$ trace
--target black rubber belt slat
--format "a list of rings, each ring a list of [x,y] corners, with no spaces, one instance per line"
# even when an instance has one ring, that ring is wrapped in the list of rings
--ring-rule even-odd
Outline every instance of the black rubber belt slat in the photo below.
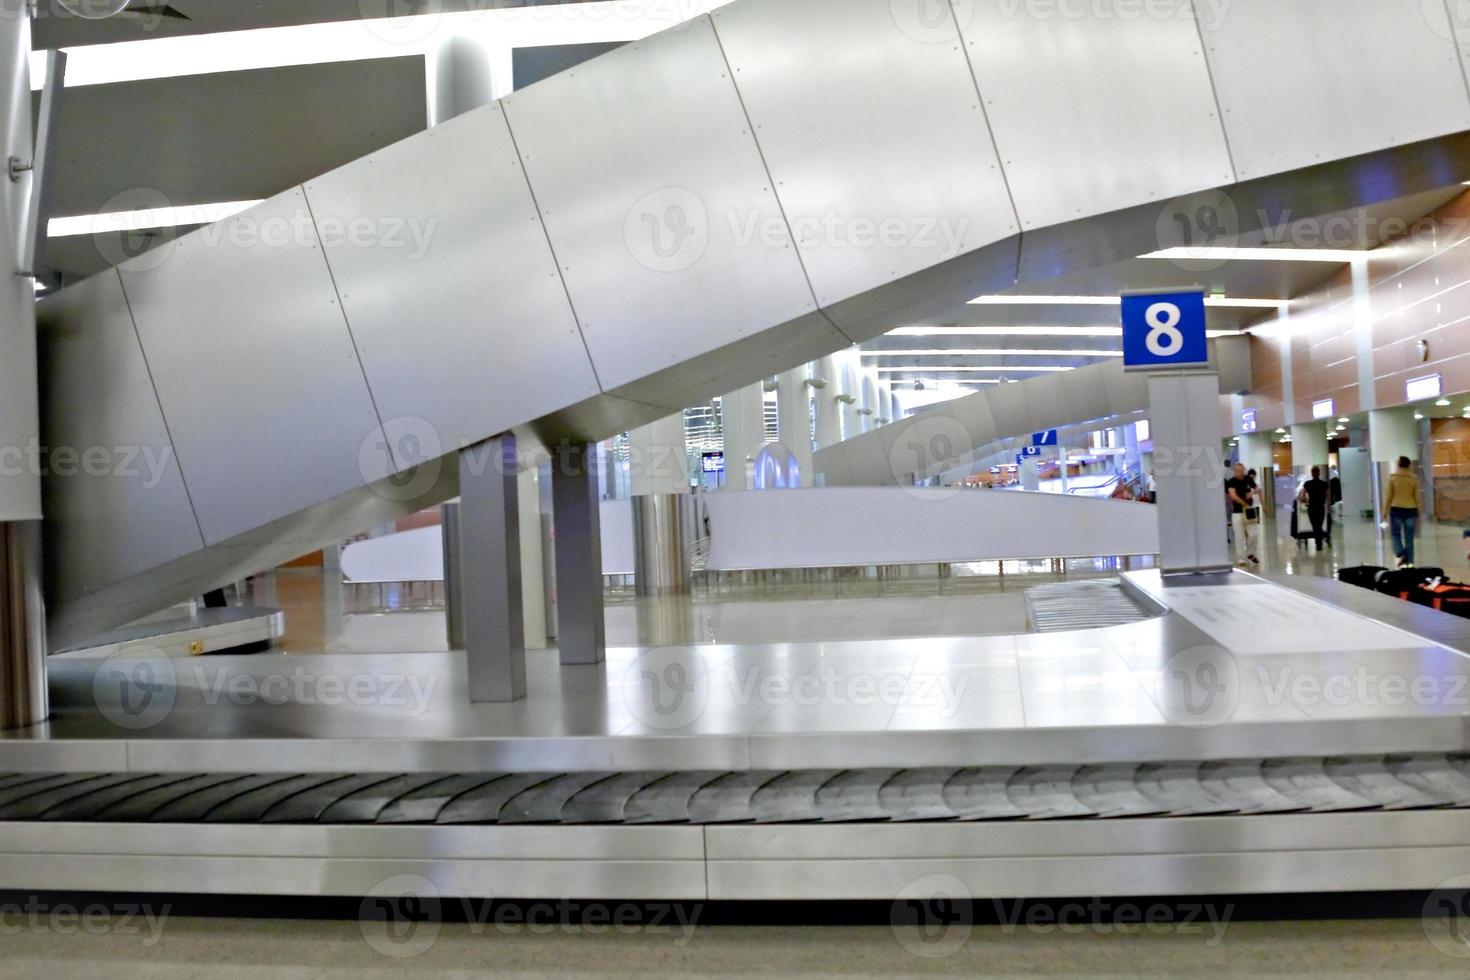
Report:
[[[1376,804],[1370,799],[1348,790],[1327,775],[1323,762],[1319,759],[1279,759],[1265,761],[1262,767],[1263,777],[1271,787],[1291,799],[1307,805],[1313,812],[1331,812],[1374,808]]]
[[[258,823],[266,813],[288,798],[311,789],[335,784],[343,778],[340,774],[298,774],[268,784],[255,787],[224,800],[204,814],[203,821],[211,823]]]
[[[820,788],[843,770],[805,770],[786,773],[760,787],[751,798],[751,811],[755,820],[762,823],[779,823],[808,822],[817,820],[816,795]]]
[[[445,777],[430,784],[411,791],[394,800],[377,815],[377,824],[434,823],[444,808],[456,798],[478,787],[503,777],[505,773],[494,772],[471,775],[457,775]]]
[[[1023,818],[1027,813],[1012,802],[1006,789],[1016,770],[1002,767],[981,767],[961,770],[945,784],[943,794],[946,805],[957,814],[960,821],[973,821]]]
[[[35,820],[47,811],[70,800],[111,786],[133,782],[142,778],[143,774],[116,774],[94,777],[77,782],[58,785],[37,792],[24,795],[0,806],[0,820]]]
[[[21,784],[13,785],[0,791],[0,808],[4,807],[36,794],[91,780],[99,779],[105,774],[93,773],[70,773],[49,775]]]
[[[498,822],[500,810],[506,802],[526,789],[555,778],[559,773],[511,773],[461,795],[445,806],[436,819],[436,824],[470,824]]]
[[[1199,770],[1199,781],[1210,794],[1244,814],[1259,814],[1303,811],[1309,807],[1285,796],[1265,782],[1260,763],[1241,761],[1216,761],[1201,763]]]
[[[48,778],[53,778],[57,775],[53,773],[30,773],[28,774],[13,774],[0,776],[0,791]]]
[[[154,788],[120,800],[94,813],[91,819],[100,822],[146,822],[152,819],[155,812],[172,801],[192,792],[241,778],[237,775],[195,775],[186,777],[180,782]]]
[[[441,781],[447,774],[420,774],[399,775],[344,795],[325,809],[318,819],[322,824],[372,823],[377,820],[381,812],[396,800],[411,792]]]
[[[1130,764],[1111,764],[1079,767],[1073,778],[1071,791],[1080,803],[1105,818],[1135,817],[1167,814],[1170,810],[1153,802],[1137,787],[1138,766]]]
[[[1146,798],[1174,816],[1193,816],[1236,813],[1236,808],[1214,796],[1199,782],[1199,762],[1183,763],[1148,763],[1139,766],[1135,778],[1135,785]]]
[[[1383,759],[1338,758],[1325,760],[1324,770],[1329,778],[1348,791],[1370,800],[1379,807],[1390,810],[1445,807],[1449,805],[1448,801],[1414,788],[1390,773]]]
[[[944,802],[944,787],[960,770],[951,768],[941,769],[928,768],[901,771],[879,788],[880,803],[893,822],[932,821],[954,820],[958,814]]]
[[[1448,805],[1461,808],[1470,806],[1470,777],[1455,767],[1445,755],[1425,755],[1408,757],[1390,757],[1385,760],[1389,771],[1396,777],[1420,791],[1441,799]]]
[[[1078,766],[1039,766],[1023,768],[1015,773],[1007,786],[1007,795],[1016,806],[1024,811],[1029,819],[1040,820],[1095,817],[1097,813],[1078,800],[1071,790]]]
[[[581,790],[567,802],[562,811],[562,822],[576,824],[619,823],[624,821],[627,804],[637,793],[666,776],[665,772],[632,772],[615,774]]]
[[[712,771],[675,772],[648,785],[630,798],[624,809],[624,822],[631,824],[649,824],[686,823],[690,821],[689,803],[695,794],[706,785],[721,777],[724,773]]]
[[[816,794],[817,812],[821,821],[830,823],[887,820],[887,812],[881,804],[880,789],[901,770],[893,769],[872,770],[847,770],[837,775],[822,786]]]
[[[688,801],[688,814],[691,822],[703,824],[752,822],[755,818],[751,808],[751,799],[761,787],[783,774],[777,772],[741,771],[729,772],[699,789]]]
[[[363,789],[395,778],[393,773],[368,773],[342,776],[339,780],[311,787],[280,800],[262,815],[261,822],[271,824],[317,822],[326,809],[341,798]]]
[[[157,774],[153,775],[140,775],[135,780],[97,788],[82,793],[60,803],[38,816],[42,820],[69,821],[95,820],[98,814],[117,804],[150,791],[175,786],[190,779],[187,774]]]
[[[609,773],[598,773],[581,772],[564,774],[527,789],[508,800],[501,808],[498,820],[501,824],[559,823],[566,804],[581,791],[608,778]]]
[[[240,775],[215,784],[203,787],[174,798],[155,810],[149,818],[154,822],[202,822],[210,812],[232,799],[257,789],[282,782],[293,777],[289,774],[265,774],[261,775]]]

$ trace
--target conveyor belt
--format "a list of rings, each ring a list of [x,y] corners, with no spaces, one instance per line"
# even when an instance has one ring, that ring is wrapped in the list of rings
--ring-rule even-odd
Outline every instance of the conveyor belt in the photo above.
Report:
[[[0,776],[0,821],[143,823],[275,824],[756,824],[1097,819],[1452,808],[1470,808],[1470,756],[1423,755],[1355,758],[1156,763],[1139,765],[712,772],[401,774],[346,775],[302,774],[20,774]]]
[[[1028,622],[1034,632],[1053,632],[1119,626],[1152,618],[1155,614],[1146,609],[1124,590],[1118,578],[1092,581],[1056,583],[1031,588],[1024,591]]]

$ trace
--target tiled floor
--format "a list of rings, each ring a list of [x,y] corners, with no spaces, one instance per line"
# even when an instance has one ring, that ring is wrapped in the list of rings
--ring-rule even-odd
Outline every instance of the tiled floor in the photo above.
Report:
[[[1176,911],[1145,925],[1088,918],[1055,924],[968,926],[961,920],[923,935],[905,923],[856,927],[741,926],[701,925],[697,907],[652,928],[532,926],[509,923],[447,923],[405,945],[419,955],[399,959],[380,953],[358,921],[269,920],[188,918],[153,908],[154,922],[99,918],[60,939],[46,926],[10,929],[0,938],[0,978],[175,980],[179,978],[302,980],[429,977],[459,980],[489,976],[512,978],[641,978],[655,975],[694,978],[870,978],[1013,976],[1092,977],[1213,977],[1236,976],[1369,977],[1465,976],[1470,947],[1447,946],[1442,933],[1414,918],[1364,920],[1232,921],[1233,905],[1212,903],[1208,915]],[[1135,902],[1135,915],[1153,906]]]

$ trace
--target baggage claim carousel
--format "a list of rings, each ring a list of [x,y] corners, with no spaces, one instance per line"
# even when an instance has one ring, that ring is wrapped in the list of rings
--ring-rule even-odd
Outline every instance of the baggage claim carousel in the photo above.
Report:
[[[1470,622],[1320,579],[1266,580],[1241,573],[1178,582],[1146,572],[1127,576],[1123,587],[1155,616],[1112,628],[1026,637],[610,652],[607,668],[557,669],[553,657],[532,657],[528,700],[512,705],[464,705],[462,664],[441,653],[353,661],[358,672],[412,663],[445,683],[415,708],[199,700],[215,680],[169,676],[171,710],[145,730],[120,727],[101,694],[98,665],[70,660],[52,673],[59,711],[46,727],[0,739],[0,889],[334,896],[364,896],[407,875],[446,896],[642,900],[985,898],[1427,890],[1470,886],[1470,749],[1466,725]],[[725,704],[718,677],[740,667],[814,677],[819,666],[980,680],[945,712],[836,709],[829,703]],[[649,656],[705,673],[704,710],[674,724],[623,711]],[[319,659],[341,670],[349,657],[210,658],[234,679]],[[1224,710],[1175,697],[1170,679],[1190,679],[1227,699]]]

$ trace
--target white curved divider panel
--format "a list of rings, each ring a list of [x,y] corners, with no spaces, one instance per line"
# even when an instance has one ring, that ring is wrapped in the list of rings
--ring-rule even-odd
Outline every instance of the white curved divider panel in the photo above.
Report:
[[[454,450],[520,426],[548,439],[599,440],[988,293],[1190,242],[1178,220],[1227,199],[1239,233],[1470,180],[1470,98],[1447,13],[1418,0],[1233,0],[1216,23],[1216,6],[1179,0],[1167,17],[1120,18],[1103,4],[1060,17],[1049,7],[937,0],[740,0],[617,50],[280,194],[258,207],[130,260],[39,305],[44,443],[52,447],[155,450],[159,466],[128,476],[118,466],[52,475],[44,487],[51,527],[48,596],[52,643],[64,644],[458,494]],[[1084,418],[1101,400],[1069,379],[1013,386],[989,409],[1003,431],[1042,401]],[[1371,61],[1393,64],[1392,76],[1341,67]],[[85,384],[111,378],[114,358],[134,383]]]
[[[346,581],[356,583],[435,582],[443,580],[443,543],[442,528],[436,525],[354,542],[343,548],[341,556],[342,575]],[[604,575],[630,575],[634,574],[632,506],[629,500],[613,500],[600,503],[600,519]]]
[[[712,536],[708,570],[806,568],[972,561],[1146,555],[1158,553],[1159,531],[1156,508],[1142,503],[1038,493],[882,487],[841,487],[706,495]]]

